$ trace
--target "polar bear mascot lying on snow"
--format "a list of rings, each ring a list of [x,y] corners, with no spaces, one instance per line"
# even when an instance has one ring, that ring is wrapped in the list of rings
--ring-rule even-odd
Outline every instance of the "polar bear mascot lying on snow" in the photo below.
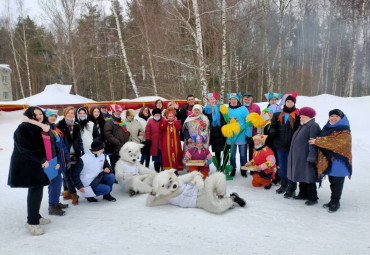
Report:
[[[153,182],[153,191],[148,196],[146,202],[147,206],[154,206],[167,204],[171,204],[183,207],[196,207],[201,208],[211,213],[220,214],[233,207],[234,201],[244,208],[246,204],[245,200],[239,197],[237,193],[233,193],[228,197],[224,197],[226,193],[226,179],[224,173],[214,173],[203,181],[201,173],[196,171],[176,177],[174,168],[170,170],[162,171],[155,176]]]
[[[141,153],[140,150],[143,146],[142,144],[138,144],[134,142],[128,142],[123,145],[119,153],[121,159],[117,161],[115,168],[115,176],[118,183],[123,186],[125,191],[129,192],[130,196],[140,193],[148,193],[152,191],[152,186],[151,186],[154,177],[157,173],[155,171],[145,167],[140,163],[140,157]]]

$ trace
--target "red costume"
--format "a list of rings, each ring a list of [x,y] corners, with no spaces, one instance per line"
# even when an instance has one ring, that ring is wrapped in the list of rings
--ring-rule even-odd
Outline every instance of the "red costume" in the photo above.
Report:
[[[178,119],[172,122],[168,122],[167,120],[163,119],[161,123],[162,137],[162,143],[161,147],[162,157],[162,164],[163,170],[172,169],[172,168],[178,170],[183,170],[182,155],[183,157],[182,151],[180,137],[179,133],[182,128],[181,123]]]
[[[262,148],[254,149],[253,154],[253,158],[250,162],[252,166],[259,166],[261,169],[261,171],[258,171],[253,174],[253,178],[252,185],[255,187],[264,186],[268,187],[271,183],[271,179],[275,179],[276,161],[273,151],[269,148],[265,146],[260,147]]]

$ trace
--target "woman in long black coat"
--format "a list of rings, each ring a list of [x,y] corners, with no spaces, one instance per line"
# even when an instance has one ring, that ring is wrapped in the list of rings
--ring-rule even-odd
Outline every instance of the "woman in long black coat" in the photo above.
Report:
[[[297,130],[293,135],[288,160],[288,165],[287,178],[293,182],[299,182],[299,195],[292,198],[299,200],[307,200],[305,205],[312,205],[316,204],[318,199],[317,195],[316,182],[318,181],[317,174],[316,160],[317,158],[317,147],[308,143],[309,139],[317,137],[321,130],[320,126],[316,123],[314,118],[316,114],[315,110],[309,107],[304,107],[300,109],[300,116],[301,124]]]
[[[24,115],[32,120],[30,121],[21,123],[16,130],[14,134],[14,149],[11,157],[8,180],[8,185],[14,188],[28,188],[27,207],[28,217],[25,226],[33,235],[40,235],[45,232],[39,225],[46,224],[51,221],[40,216],[39,212],[43,194],[43,187],[49,184],[49,180],[43,169],[49,166],[48,160],[55,157],[59,154],[55,145],[55,139],[51,132],[47,123],[47,119],[42,110],[38,107],[30,107],[25,111]],[[47,140],[51,141],[48,144]]]

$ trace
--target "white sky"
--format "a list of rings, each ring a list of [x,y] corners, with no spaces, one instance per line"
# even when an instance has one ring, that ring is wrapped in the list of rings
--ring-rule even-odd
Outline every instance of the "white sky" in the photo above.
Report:
[[[31,19],[40,25],[46,22],[43,17],[43,11],[41,7],[41,3],[40,0],[23,0],[24,6],[24,14],[25,16],[29,15]],[[0,17],[8,17],[8,4],[9,2],[11,16],[14,23],[16,20],[19,15],[19,11],[17,9],[17,0],[0,0]],[[105,10],[106,14],[110,14],[110,7],[111,5],[109,0],[81,0],[84,1],[93,2],[98,4],[100,6]],[[125,10],[127,0],[120,0],[121,4]]]

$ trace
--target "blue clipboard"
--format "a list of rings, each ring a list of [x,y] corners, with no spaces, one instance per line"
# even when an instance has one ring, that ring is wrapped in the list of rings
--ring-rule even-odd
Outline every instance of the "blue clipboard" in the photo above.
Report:
[[[53,159],[49,161],[49,167],[45,168],[44,169],[45,174],[46,174],[50,181],[54,179],[58,174],[58,171],[60,170],[55,169],[55,167],[58,163],[57,161],[57,157],[54,157]]]

